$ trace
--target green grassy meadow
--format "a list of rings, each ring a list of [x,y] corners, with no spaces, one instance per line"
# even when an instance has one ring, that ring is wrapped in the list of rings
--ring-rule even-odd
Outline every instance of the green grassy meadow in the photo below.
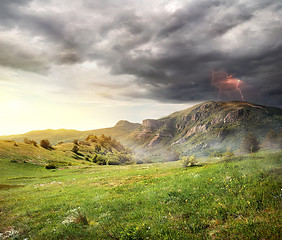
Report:
[[[13,161],[13,155],[6,157],[2,154],[0,158],[0,239],[281,239],[281,219],[280,215],[281,197],[281,169],[282,151],[278,152],[260,152],[251,155],[234,157],[227,160],[216,158],[199,159],[200,165],[183,169],[180,162],[171,162],[120,166],[101,166],[85,162],[81,165],[63,164],[58,169],[48,170],[43,165],[30,161]],[[54,150],[52,162],[58,157],[58,162],[64,162]]]

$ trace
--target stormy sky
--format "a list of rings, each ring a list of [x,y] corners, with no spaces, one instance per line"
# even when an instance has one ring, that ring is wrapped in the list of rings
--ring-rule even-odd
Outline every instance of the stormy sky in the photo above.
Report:
[[[212,100],[241,100],[237,90],[231,87],[222,90],[219,96],[219,89],[212,82],[212,72],[225,72],[239,80],[244,100],[260,104],[282,107],[282,2],[278,0],[141,0],[71,0],[0,0],[0,102],[2,113],[22,120],[24,124],[30,123],[29,127],[16,130],[23,131],[31,128],[60,127],[65,123],[65,127],[78,128],[78,124],[84,124],[85,128],[91,129],[111,124],[120,118],[138,121],[148,117],[160,117],[164,114],[185,108],[196,103]],[[63,116],[71,119],[72,124],[67,124]],[[19,125],[19,121],[13,120],[14,127]],[[48,118],[43,125],[44,119]]]

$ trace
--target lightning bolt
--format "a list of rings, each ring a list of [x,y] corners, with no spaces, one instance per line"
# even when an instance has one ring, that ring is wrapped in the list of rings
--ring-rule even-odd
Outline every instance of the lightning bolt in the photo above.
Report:
[[[241,80],[233,77],[233,75],[229,75],[225,72],[220,72],[212,71],[212,79],[211,83],[217,88],[219,89],[218,101],[219,100],[222,93],[222,90],[229,90],[233,88],[234,89],[238,92],[242,101],[244,101],[244,97],[242,91],[241,87],[240,89]]]
[[[239,86],[241,82],[241,81],[239,78],[237,81],[236,88],[238,91],[241,97],[241,100],[244,101],[244,97],[242,93],[242,91]]]

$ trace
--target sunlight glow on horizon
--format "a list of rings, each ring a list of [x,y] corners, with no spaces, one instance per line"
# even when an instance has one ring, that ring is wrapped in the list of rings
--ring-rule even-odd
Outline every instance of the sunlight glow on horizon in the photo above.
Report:
[[[157,119],[176,111],[182,110],[196,104],[197,103],[177,104],[168,104],[149,101],[141,101],[137,103],[126,104],[121,102],[103,102],[105,103],[70,102],[60,101],[51,97],[45,97],[33,96],[10,92],[5,95],[2,95],[0,99],[1,119],[0,136],[22,134],[30,131],[52,129],[71,129],[81,131],[112,127],[120,120],[127,120],[131,122],[140,123],[145,119],[150,118]]]

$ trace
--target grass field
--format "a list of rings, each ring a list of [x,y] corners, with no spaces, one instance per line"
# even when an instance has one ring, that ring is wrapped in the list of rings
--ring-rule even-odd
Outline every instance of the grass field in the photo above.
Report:
[[[11,161],[12,158],[1,156],[0,161],[1,172],[0,177],[0,239],[179,239],[281,239],[281,223],[280,219],[281,193],[281,169],[282,151],[278,152],[263,152],[224,161],[220,159],[210,159],[196,167],[183,168],[180,162],[175,162],[119,166],[104,166],[92,165],[66,166],[53,170],[48,170],[42,165],[21,161]]]

